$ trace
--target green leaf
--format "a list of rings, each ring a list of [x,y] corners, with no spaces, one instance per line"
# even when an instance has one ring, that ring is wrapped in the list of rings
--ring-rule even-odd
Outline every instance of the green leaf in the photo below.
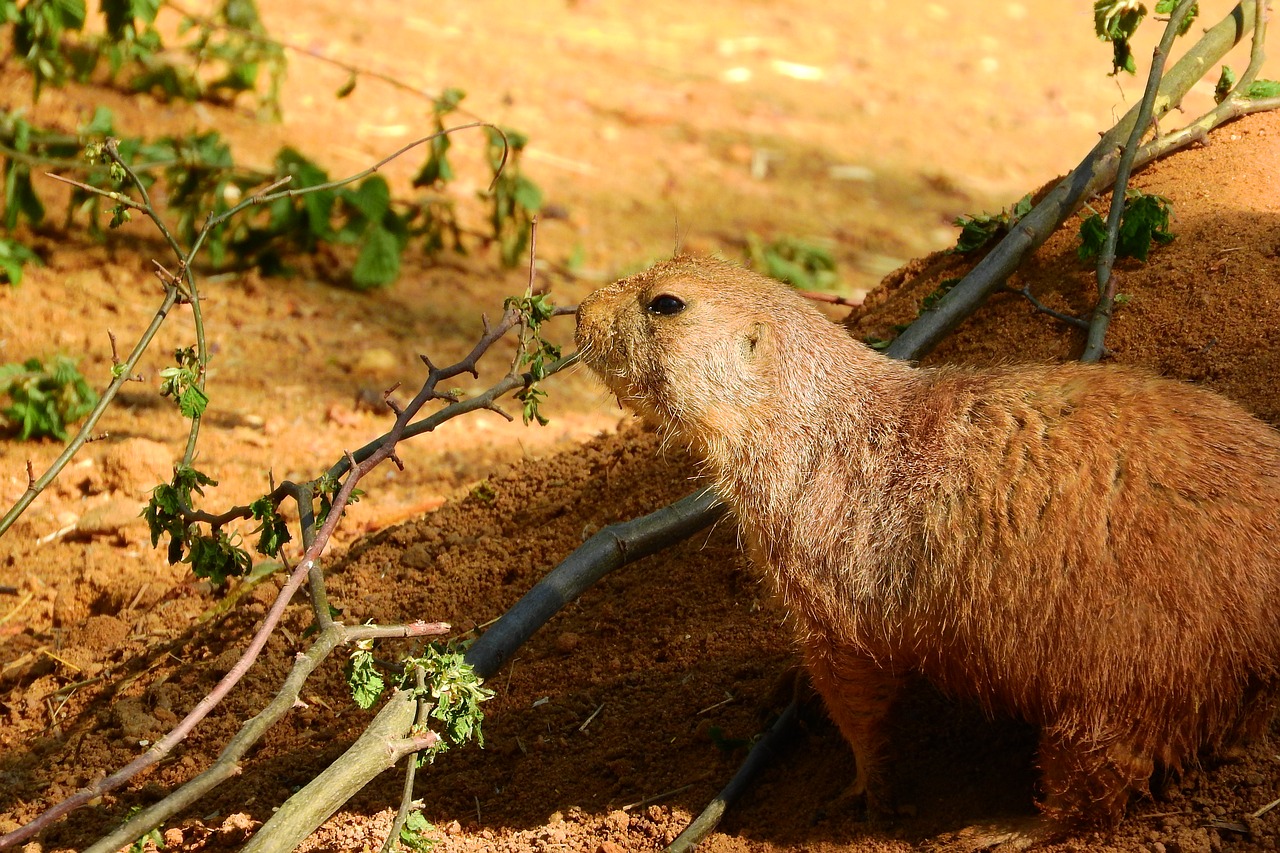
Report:
[[[1256,80],[1249,85],[1244,92],[1244,96],[1250,99],[1257,100],[1271,98],[1280,97],[1280,81],[1268,80]]]
[[[196,385],[190,384],[182,391],[178,399],[179,410],[186,418],[194,418],[202,415],[209,401],[208,395]]]
[[[1123,70],[1132,73],[1136,73],[1136,66],[1129,41],[1148,12],[1144,4],[1131,0],[1097,0],[1094,5],[1095,34],[1102,40],[1111,42],[1113,47],[1113,74]]]
[[[366,710],[373,706],[385,688],[385,682],[377,668],[372,652],[373,640],[359,640],[347,663],[346,679],[351,690],[353,699],[360,708]]]
[[[1171,208],[1169,200],[1161,196],[1132,190],[1127,195],[1116,240],[1116,258],[1130,257],[1145,262],[1152,244],[1165,245],[1175,238],[1169,229]],[[1099,215],[1094,214],[1081,225],[1081,245],[1077,253],[1083,261],[1101,254],[1105,244],[1106,236],[1106,224]]]
[[[33,189],[29,168],[23,165],[11,164],[7,172],[5,191],[5,208],[4,223],[7,230],[12,230],[16,228],[21,217],[25,217],[30,224],[38,225],[44,220],[45,208]]]
[[[543,202],[543,196],[541,188],[522,175],[516,178],[513,194],[515,202],[528,211],[533,212],[540,210]]]
[[[103,137],[112,135],[114,131],[113,113],[108,107],[98,106],[89,122],[81,126],[78,131],[80,137]]]
[[[1105,245],[1107,234],[1106,224],[1100,215],[1095,213],[1082,222],[1079,232],[1081,243],[1077,250],[1078,257],[1083,261],[1098,256],[1102,251]]]
[[[1214,93],[1214,98],[1216,103],[1221,104],[1227,97],[1235,85],[1237,78],[1232,69],[1228,65],[1223,65],[1220,72],[1220,76],[1215,86]]]
[[[357,209],[367,221],[378,222],[390,208],[391,195],[389,185],[381,176],[374,175],[363,181],[357,190],[347,192],[343,197],[345,201]]]
[[[30,249],[13,239],[6,237],[0,237],[0,283],[7,282],[15,287],[21,283],[24,265],[28,263],[32,263],[39,266],[43,264],[42,260]]]
[[[953,251],[959,253],[968,253],[983,247],[994,238],[1008,232],[1020,219],[1030,212],[1033,206],[1030,194],[1026,194],[1011,207],[994,214],[963,215],[954,219],[954,224],[962,229]]]
[[[286,522],[268,496],[264,496],[250,504],[250,511],[253,518],[259,520],[261,524],[252,532],[260,534],[256,547],[259,552],[269,556],[276,556],[283,545],[292,539]]]
[[[1117,243],[1117,255],[1123,257],[1133,257],[1145,263],[1152,243],[1165,245],[1173,241],[1174,236],[1169,230],[1169,201],[1155,194],[1136,193],[1127,199]]]
[[[1199,14],[1199,3],[1192,5],[1190,9],[1179,25],[1177,35],[1182,36],[1188,32]],[[1171,15],[1179,4],[1179,0],[1158,0],[1155,6],[1155,12],[1159,15]]]
[[[214,535],[192,537],[185,562],[191,565],[193,573],[196,577],[209,579],[216,587],[224,585],[228,577],[238,577],[248,573],[252,566],[252,561],[248,553],[237,546],[233,540],[223,531],[219,531]]]
[[[374,225],[365,231],[364,243],[352,271],[352,282],[359,289],[364,290],[386,286],[394,281],[399,273],[402,248],[395,235],[380,225]]]

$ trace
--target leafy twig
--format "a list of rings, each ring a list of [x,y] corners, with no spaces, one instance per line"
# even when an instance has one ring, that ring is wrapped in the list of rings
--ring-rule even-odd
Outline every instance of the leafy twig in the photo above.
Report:
[[[69,812],[116,788],[169,754],[222,699],[250,668],[278,623],[287,604],[304,580],[311,576],[320,556],[324,552],[358,481],[373,468],[393,455],[396,444],[403,439],[411,420],[429,400],[441,397],[435,391],[438,382],[464,372],[476,373],[476,362],[515,322],[514,312],[509,311],[497,328],[487,327],[478,344],[461,362],[442,368],[431,367],[423,387],[397,418],[395,424],[361,460],[351,453],[344,462],[346,475],[332,501],[334,509],[324,521],[253,636],[247,650],[215,687],[168,733],[142,755],[112,775],[58,803],[21,828],[0,838],[0,850],[26,839]],[[369,626],[349,628],[333,622],[316,645],[323,649],[321,659],[340,643],[375,635],[384,630]],[[479,407],[475,399],[452,403],[438,414],[454,417]],[[210,787],[223,779],[228,771],[220,766],[199,777]],[[501,383],[509,391],[524,384],[527,378],[506,376]],[[187,803],[185,787],[174,794],[175,802]],[[155,816],[159,810],[155,807],[142,812],[134,821],[145,815]],[[499,396],[491,389],[485,396],[490,404]],[[391,628],[393,635],[404,636],[403,628]],[[277,707],[276,699],[269,707]]]
[[[662,509],[633,520],[604,527],[560,563],[471,645],[464,658],[480,678],[491,678],[525,641],[558,611],[609,572],[682,541],[722,517],[724,510],[711,490],[702,490]],[[402,693],[391,696],[363,736],[313,782],[289,799],[257,833],[245,850],[255,853],[286,853],[330,815],[346,798],[335,803],[334,790],[355,791],[387,766],[385,762],[393,737],[408,730],[415,711]]]
[[[771,759],[776,757],[785,742],[796,730],[798,715],[798,701],[792,700],[765,734],[753,745],[749,754],[730,781],[673,842],[664,849],[664,853],[690,853],[714,830],[722,816]]]
[[[1166,59],[1184,20],[1195,5],[1196,0],[1181,0],[1169,19],[1162,37],[1154,51],[1150,70],[1136,120],[1129,134],[1116,170],[1107,225],[1107,237],[1097,262],[1098,301],[1093,312],[1082,361],[1097,362],[1105,352],[1105,336],[1114,308],[1116,284],[1112,274],[1121,219],[1126,206],[1126,193],[1130,174],[1139,151],[1140,142],[1151,123]]]

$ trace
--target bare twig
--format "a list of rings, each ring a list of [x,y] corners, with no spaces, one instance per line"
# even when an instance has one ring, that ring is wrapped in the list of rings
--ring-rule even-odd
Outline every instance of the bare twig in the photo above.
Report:
[[[1004,287],[1003,292],[1020,295],[1029,302],[1036,311],[1043,313],[1063,323],[1085,331],[1091,326],[1087,320],[1060,312],[1047,306],[1031,293],[1029,285],[1020,288]]]
[[[795,731],[798,714],[798,704],[794,699],[769,729],[754,745],[743,763],[730,781],[708,805],[671,844],[666,847],[664,853],[689,853],[714,830],[723,814],[754,779],[763,767],[778,754],[784,743]]]

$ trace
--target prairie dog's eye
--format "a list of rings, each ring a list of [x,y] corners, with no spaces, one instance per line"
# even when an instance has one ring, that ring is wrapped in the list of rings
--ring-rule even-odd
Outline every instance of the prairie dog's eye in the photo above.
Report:
[[[668,294],[660,294],[652,299],[647,306],[647,312],[665,316],[669,316],[677,314],[684,310],[686,306],[682,300],[675,296]]]

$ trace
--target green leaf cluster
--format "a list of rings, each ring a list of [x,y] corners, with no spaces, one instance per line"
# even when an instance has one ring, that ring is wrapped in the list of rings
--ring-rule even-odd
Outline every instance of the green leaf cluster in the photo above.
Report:
[[[207,578],[215,586],[223,586],[229,577],[239,577],[248,573],[252,567],[252,559],[246,550],[238,546],[239,538],[220,529],[208,535],[195,535],[191,537],[186,562],[190,564],[194,575],[199,578]]]
[[[429,761],[452,746],[464,744],[474,739],[481,748],[484,744],[482,727],[484,713],[479,706],[494,695],[493,691],[482,686],[483,682],[466,661],[462,651],[454,647],[437,643],[429,645],[422,656],[406,658],[404,672],[401,678],[401,688],[414,689],[416,669],[421,668],[425,676],[425,695],[417,698],[429,698],[434,704],[428,716],[442,724],[441,740],[423,756]]]
[[[1094,18],[1095,32],[1099,39],[1112,43],[1113,52],[1113,74],[1125,71],[1131,74],[1136,73],[1136,65],[1130,42],[1148,13],[1147,7],[1137,0],[1097,0],[1094,4]],[[1183,35],[1189,30],[1199,13],[1198,3],[1193,5],[1180,24],[1177,35]],[[1155,13],[1170,16],[1178,4],[1177,0],[1156,0]]]
[[[149,527],[153,548],[166,536],[169,540],[167,554],[170,563],[187,562],[196,577],[209,579],[215,586],[223,586],[229,577],[243,577],[253,568],[251,555],[240,545],[240,537],[219,527],[205,532],[200,524],[188,521],[196,496],[204,496],[204,487],[218,485],[211,477],[189,466],[178,465],[171,483],[157,485],[142,515]],[[277,556],[281,547],[291,539],[286,523],[269,496],[263,496],[250,504],[250,516],[259,521],[257,551],[272,557]]]
[[[408,814],[405,822],[400,831],[398,841],[401,846],[415,853],[427,853],[435,848],[440,840],[430,835],[437,831],[435,826],[429,822],[421,812],[415,809]]]
[[[993,239],[1009,232],[1017,222],[1032,210],[1031,194],[1027,194],[1012,206],[994,214],[963,215],[954,219],[954,224],[962,229],[953,252],[964,254],[980,249]]]
[[[202,415],[209,401],[207,394],[202,390],[200,380],[202,369],[194,347],[175,349],[176,366],[162,369],[159,374],[161,379],[160,392],[162,396],[168,396],[174,399],[182,415],[188,418],[197,418]]]
[[[346,678],[354,701],[362,709],[367,710],[373,706],[385,688],[385,682],[378,668],[373,655],[374,640],[369,639],[357,640],[346,667]]]
[[[542,336],[542,324],[554,316],[555,307],[545,294],[528,294],[522,297],[508,297],[504,302],[504,309],[516,309],[521,317],[522,327],[520,365],[527,367],[532,380],[515,395],[522,404],[522,416],[525,426],[536,420],[540,425],[545,426],[550,422],[539,410],[547,395],[538,384],[546,377],[548,366],[561,358],[561,348]]]
[[[192,36],[181,44],[166,44],[155,24],[161,0],[100,0],[99,9],[104,23],[101,34],[89,32],[85,0],[0,0],[0,25],[9,24],[14,55],[21,59],[33,75],[34,95],[37,100],[45,85],[63,86],[69,78],[85,82],[104,61],[113,80],[127,72],[127,87],[181,100],[227,99],[242,91],[257,91],[264,70],[268,81],[259,103],[278,116],[280,88],[285,68],[283,49],[266,36],[254,0],[221,0],[208,18],[184,17],[178,28],[179,37]]]
[[[260,536],[255,546],[258,552],[271,557],[278,556],[281,547],[292,539],[286,521],[278,511],[277,504],[266,495],[250,504],[251,517],[261,523],[252,532]]]
[[[314,508],[315,527],[319,528],[325,523],[332,509],[334,500],[342,484],[338,479],[326,473],[315,481],[314,486],[317,495]],[[363,490],[353,489],[347,505],[357,503],[364,494]]]
[[[334,187],[327,172],[293,147],[281,148],[269,173],[238,167],[225,140],[216,131],[151,139],[118,136],[110,110],[100,107],[75,135],[34,128],[19,112],[0,112],[0,143],[24,156],[0,156],[5,191],[0,216],[4,229],[11,231],[24,221],[35,227],[43,222],[47,210],[32,180],[28,157],[67,167],[85,153],[84,183],[108,190],[117,203],[106,202],[110,229],[130,221],[125,170],[104,153],[102,139],[114,138],[119,156],[149,192],[158,186],[176,220],[176,236],[187,245],[195,244],[209,218],[224,218],[256,188],[281,177],[290,177],[289,185],[266,204],[252,207],[212,229],[202,243],[214,267],[224,266],[230,258],[246,261],[268,274],[288,273],[286,258],[293,252],[313,253],[325,244],[352,246],[357,254],[349,274],[350,285],[362,290],[387,286],[399,276],[404,251],[416,241],[430,257],[444,250],[466,251],[453,200],[443,192],[455,173],[448,159],[450,144],[447,135],[430,141],[426,162],[414,182],[423,192],[415,199],[394,199],[385,178],[372,174],[354,186]],[[541,205],[541,191],[519,171],[519,151],[515,147],[490,196],[492,236],[504,264],[515,265],[528,245],[533,215]],[[77,187],[70,193],[65,224],[79,216],[85,218],[91,235],[103,239],[103,196]],[[435,123],[439,131],[464,96],[460,90],[449,90],[436,101]],[[502,160],[502,135],[491,132],[487,145],[488,162],[495,172]],[[525,138],[513,132],[508,136],[523,149]],[[20,264],[11,263],[2,268],[20,270]]]
[[[0,411],[6,421],[16,429],[18,440],[49,437],[64,441],[68,438],[67,427],[90,412],[99,398],[78,370],[75,360],[59,355],[47,364],[34,357],[20,364],[13,363],[0,366],[0,393],[9,397],[10,405]]]
[[[13,55],[25,63],[33,76],[35,95],[37,99],[45,84],[60,86],[84,61],[79,52],[71,53],[63,49],[63,39],[70,32],[83,30],[86,19],[85,0],[29,0],[20,4],[14,0],[1,0],[0,5],[0,24],[11,25],[11,42]]]
[[[428,645],[422,655],[404,657],[399,687],[411,691],[417,700],[431,703],[427,718],[441,724],[440,739],[436,745],[424,751],[423,758],[428,761],[453,746],[465,744],[474,739],[483,748],[482,726],[484,714],[479,706],[494,695],[466,662],[462,651],[449,644],[434,643]],[[385,688],[385,680],[379,671],[374,657],[372,640],[358,640],[348,662],[346,676],[355,702],[363,709],[371,708]],[[423,686],[421,690],[417,687],[417,670],[423,672]]]
[[[1171,203],[1167,198],[1154,194],[1149,194],[1136,190],[1129,190],[1126,194],[1124,210],[1121,215],[1121,222],[1117,235],[1116,258],[1135,258],[1145,263],[1152,244],[1165,245],[1173,241],[1174,236],[1170,230]],[[1081,260],[1087,260],[1097,257],[1105,246],[1107,231],[1107,224],[1100,215],[1095,213],[1081,223],[1080,232],[1081,245],[1076,251]]]
[[[192,505],[192,493],[204,496],[203,486],[216,486],[217,482],[207,475],[189,466],[177,466],[171,483],[157,485],[152,492],[152,496],[142,514],[149,527],[152,547],[157,546],[161,537],[166,535],[170,538],[167,553],[169,564],[175,564],[182,561],[188,542],[188,528],[184,518]]]
[[[822,247],[793,237],[784,236],[767,244],[755,234],[747,234],[749,262],[753,269],[795,287],[807,290],[831,291],[837,288],[840,284],[835,260],[832,254]]]

